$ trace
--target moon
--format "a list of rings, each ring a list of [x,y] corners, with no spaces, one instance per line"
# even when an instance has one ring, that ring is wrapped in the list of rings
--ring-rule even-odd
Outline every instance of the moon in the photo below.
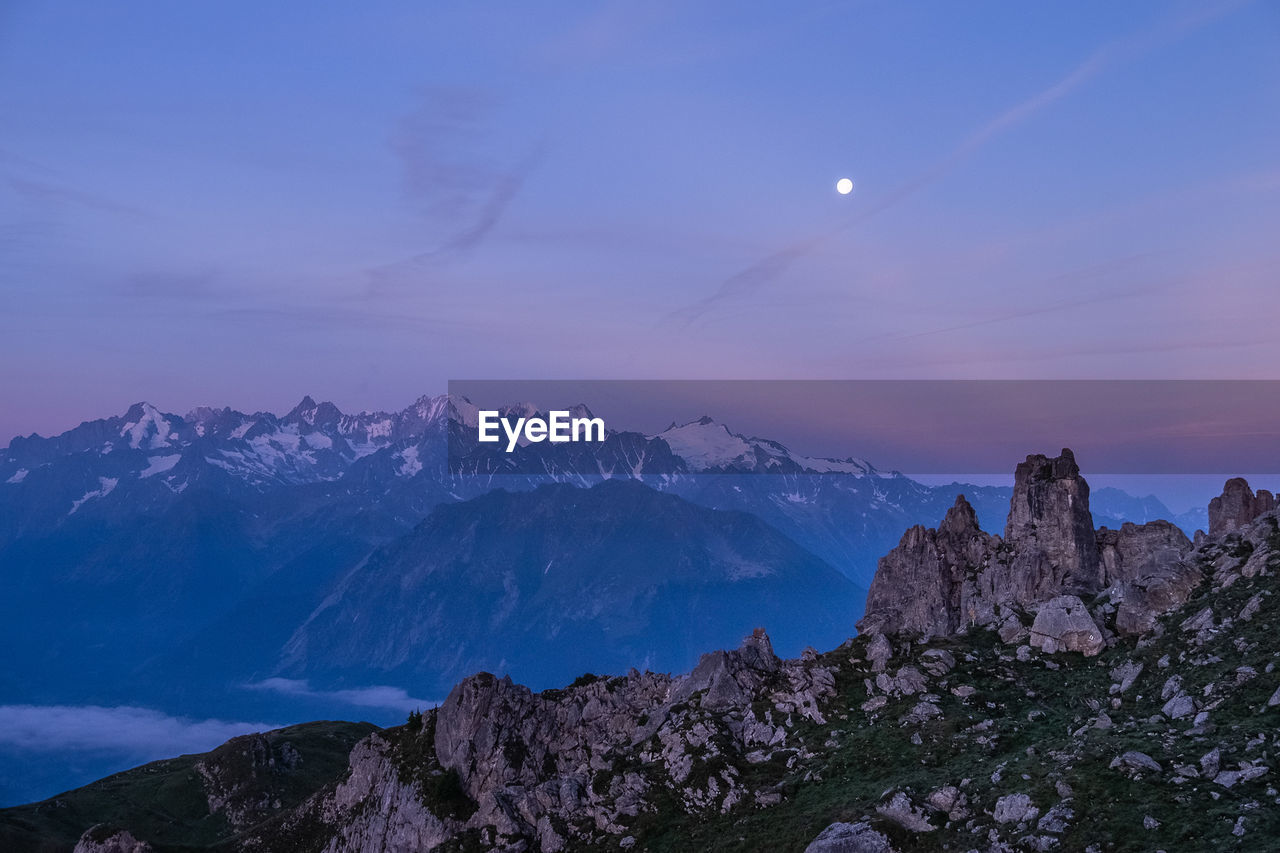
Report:
[[[848,178],[842,178],[837,181],[836,186],[837,192],[843,195],[848,195],[854,190],[854,182]]]

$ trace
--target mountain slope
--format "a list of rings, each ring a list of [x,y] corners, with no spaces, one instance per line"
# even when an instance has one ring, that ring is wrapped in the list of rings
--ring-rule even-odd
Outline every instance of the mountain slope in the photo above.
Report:
[[[380,550],[347,576],[288,642],[282,675],[332,677],[369,671],[444,690],[460,676],[479,670],[503,671],[536,683],[556,683],[588,671],[619,671],[632,666],[662,670],[690,666],[700,650],[729,642],[760,622],[767,623],[788,650],[836,641],[846,634],[864,593],[836,571],[751,515],[705,509],[631,481],[610,481],[586,490],[558,484],[522,493],[495,492],[467,502],[439,507],[414,532]]]
[[[1124,581],[1096,596],[1085,617],[1107,640],[1080,652],[1042,642],[1071,627],[1041,621],[1057,609],[1054,597],[1026,611],[1010,605],[1023,630],[1006,635],[977,626],[921,642],[914,636],[864,634],[826,653],[780,661],[763,632],[753,632],[736,651],[706,654],[692,673],[678,678],[650,673],[591,680],[539,693],[483,673],[460,682],[443,705],[402,726],[373,733],[352,749],[347,772],[271,822],[225,842],[217,849],[367,853],[395,850],[659,851],[943,851],[1204,851],[1269,849],[1280,828],[1274,775],[1280,695],[1279,644],[1280,514],[1273,509],[1203,541],[1175,567],[1193,583],[1140,633],[1122,636],[1117,605],[1128,598]],[[1029,565],[1017,549],[1042,550],[1048,540],[1014,537],[1010,564]],[[28,818],[29,809],[0,811],[0,827]],[[194,849],[212,849],[189,823],[168,831],[190,831]],[[141,823],[124,827],[150,841]],[[85,811],[78,818],[86,827],[99,816]]]
[[[112,827],[125,826],[159,850],[199,850],[250,831],[296,807],[311,794],[343,777],[347,756],[356,742],[377,728],[367,723],[316,722],[236,738],[211,751],[152,763],[107,778],[40,803],[0,810],[0,850],[69,853],[85,831],[95,826],[104,838],[112,834]]]

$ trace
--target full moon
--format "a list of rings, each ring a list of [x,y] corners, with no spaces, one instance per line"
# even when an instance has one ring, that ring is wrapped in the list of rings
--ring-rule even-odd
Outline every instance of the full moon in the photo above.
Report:
[[[852,180],[848,178],[840,178],[836,184],[836,188],[839,193],[843,195],[848,195],[854,190],[854,184]]]

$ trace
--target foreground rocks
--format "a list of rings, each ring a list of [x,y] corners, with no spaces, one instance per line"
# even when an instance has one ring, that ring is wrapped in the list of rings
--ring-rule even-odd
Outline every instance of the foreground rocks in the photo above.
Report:
[[[126,830],[114,830],[101,826],[88,829],[75,846],[74,853],[154,853],[154,848],[148,843],[139,840]]]

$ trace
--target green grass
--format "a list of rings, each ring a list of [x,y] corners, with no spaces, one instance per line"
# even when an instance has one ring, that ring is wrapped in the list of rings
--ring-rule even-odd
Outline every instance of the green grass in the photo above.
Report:
[[[367,723],[315,722],[286,728],[267,734],[273,746],[289,742],[303,757],[295,772],[254,779],[234,747],[236,740],[210,753],[189,755],[148,764],[104,779],[38,803],[0,810],[0,849],[10,853],[69,853],[84,830],[98,824],[124,828],[152,844],[159,853],[213,850],[237,835],[223,814],[210,815],[204,785],[195,765],[202,760],[213,760],[228,768],[231,780],[248,784],[248,795],[268,793],[280,802],[283,813],[343,774],[351,747],[377,727]]]

